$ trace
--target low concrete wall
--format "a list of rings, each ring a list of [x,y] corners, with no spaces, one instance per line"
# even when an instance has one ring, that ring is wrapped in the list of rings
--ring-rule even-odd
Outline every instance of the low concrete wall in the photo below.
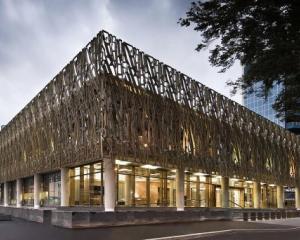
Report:
[[[286,209],[233,209],[211,208],[185,208],[185,211],[178,211],[174,208],[117,208],[115,212],[104,212],[102,208],[69,207],[53,209],[47,209],[43,208],[39,209],[27,208],[6,207],[0,206],[0,214],[6,215],[31,221],[42,223],[51,223],[56,226],[67,228],[88,228],[110,226],[133,225],[184,222],[195,222],[207,220],[239,220],[252,221],[266,219],[264,220],[280,218],[300,217],[300,212],[295,209],[290,210]]]
[[[43,209],[23,208],[19,208],[11,206],[6,207],[2,206],[0,206],[0,213],[6,215],[31,221],[42,223],[50,223],[51,221],[51,216],[52,210],[50,209]]]
[[[82,228],[93,227],[110,226],[133,225],[152,224],[163,223],[186,222],[193,222],[207,220],[231,220],[231,211],[227,209],[193,209],[195,210],[189,209],[185,211],[166,211],[157,209],[153,210],[136,211],[132,210],[127,211],[123,208],[122,211],[113,212],[93,211],[68,211],[54,210],[52,213],[52,224],[58,226],[68,228]]]

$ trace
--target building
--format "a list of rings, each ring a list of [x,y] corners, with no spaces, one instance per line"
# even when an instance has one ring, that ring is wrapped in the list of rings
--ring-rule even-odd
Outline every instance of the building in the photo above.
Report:
[[[248,93],[243,95],[243,105],[251,110],[264,117],[277,124],[282,127],[283,127],[296,134],[300,134],[300,122],[296,121],[295,120],[295,119],[288,121],[284,121],[276,117],[276,113],[272,106],[274,104],[277,97],[282,90],[282,85],[278,84],[274,86],[270,89],[269,94],[267,98],[262,97],[257,95],[256,91],[258,91],[261,85],[261,83],[256,83],[254,86],[254,90],[252,93]]]
[[[297,180],[300,155],[300,142],[297,136],[268,121],[244,107],[221,95],[112,35],[102,30],[37,96],[0,131],[0,203],[5,206],[39,208],[43,207],[74,206],[102,206],[105,211],[115,211],[116,207],[173,207],[180,211],[187,207],[260,208],[284,208],[283,186],[296,187],[296,193],[300,191]],[[300,200],[297,194],[296,207],[300,207]]]
[[[272,106],[275,102],[276,98],[281,91],[283,86],[279,85],[275,85],[271,90],[270,88],[269,94],[267,98],[261,97],[257,95],[256,91],[258,91],[261,85],[260,83],[256,83],[254,87],[254,91],[252,93],[244,94],[243,97],[243,105],[251,110],[264,117],[277,124],[282,127],[285,127],[285,122],[276,117],[276,113]]]
[[[243,95],[243,105],[249,109],[271,121],[288,130],[296,134],[300,134],[300,122],[296,122],[294,118],[293,121],[286,120],[282,120],[276,117],[276,112],[272,106],[274,104],[277,97],[283,89],[282,85],[278,84],[274,86],[270,89],[269,94],[266,98],[259,96],[256,92],[261,88],[261,83],[257,82],[254,86],[254,90],[252,93],[248,93]],[[295,198],[295,193],[293,188],[286,187],[284,192],[286,205],[290,206],[294,204]]]

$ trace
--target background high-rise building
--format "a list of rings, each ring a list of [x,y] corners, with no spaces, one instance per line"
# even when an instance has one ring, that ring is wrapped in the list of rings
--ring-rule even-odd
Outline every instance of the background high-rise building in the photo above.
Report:
[[[261,87],[261,83],[256,83],[254,86],[254,90],[252,93],[246,94],[243,97],[243,102],[244,106],[264,117],[277,124],[283,127],[285,127],[285,122],[276,117],[276,113],[272,106],[275,102],[276,98],[281,91],[283,86],[279,85],[275,85],[271,90],[270,88],[269,94],[267,98],[261,96],[257,96],[256,89],[257,91]]]
[[[243,97],[243,105],[249,109],[257,113],[275,123],[297,134],[300,134],[300,122],[298,121],[283,121],[276,117],[276,112],[272,107],[278,95],[281,91],[283,87],[282,85],[278,84],[274,85],[270,90],[267,98],[266,98],[262,96],[257,96],[256,89],[257,91],[261,87],[261,83],[256,83],[254,86],[254,90],[252,93],[246,94]]]

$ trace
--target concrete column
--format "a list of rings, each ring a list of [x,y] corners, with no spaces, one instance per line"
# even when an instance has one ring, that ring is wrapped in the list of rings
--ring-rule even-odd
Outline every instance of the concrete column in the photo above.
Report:
[[[253,207],[256,208],[261,208],[261,183],[259,182],[254,181],[253,184]]]
[[[229,206],[229,178],[227,177],[222,177],[221,180],[221,194],[222,204],[222,208],[228,208]]]
[[[8,202],[8,182],[5,182],[4,185],[4,206],[8,206],[9,205]]]
[[[276,194],[277,192],[276,196],[277,194],[277,208],[284,208],[284,190],[283,186],[281,186],[277,185],[277,189]]]
[[[295,205],[296,209],[300,209],[300,186],[296,186],[295,189]]]
[[[298,211],[300,208],[300,186],[299,167],[296,167],[295,172],[295,189],[294,187],[295,193],[295,207]]]
[[[39,208],[40,206],[40,190],[41,176],[39,174],[35,174],[34,177],[34,208]]]
[[[182,169],[177,169],[176,172],[176,203],[177,211],[184,211],[184,177],[185,175],[183,167]]]
[[[70,188],[69,170],[68,168],[61,168],[61,206],[64,207],[69,206]]]
[[[107,158],[105,158],[103,164],[104,162],[104,207],[106,212],[111,212],[115,211],[116,197],[116,189],[115,170],[115,165],[114,160]]]
[[[16,205],[17,207],[21,207],[22,205],[22,179],[17,179],[16,184]]]

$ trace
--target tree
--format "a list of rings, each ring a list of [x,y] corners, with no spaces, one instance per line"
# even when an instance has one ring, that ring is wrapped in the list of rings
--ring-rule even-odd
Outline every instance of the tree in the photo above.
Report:
[[[212,49],[210,52],[209,60],[212,65],[221,68],[221,72],[226,71],[237,60],[247,68],[242,77],[233,81],[226,83],[232,87],[232,92],[234,95],[239,88],[244,93],[254,92],[253,86],[258,82],[261,82],[261,87],[255,94],[266,97],[270,89],[276,84],[283,84],[283,90],[277,98],[273,107],[278,113],[278,117],[290,121],[295,121],[296,117],[300,122],[300,5],[299,0],[210,0],[205,1],[192,2],[190,8],[187,12],[185,18],[179,19],[179,23],[183,26],[188,27],[192,25],[194,30],[200,32],[202,39],[195,50],[199,51],[211,45]]]

